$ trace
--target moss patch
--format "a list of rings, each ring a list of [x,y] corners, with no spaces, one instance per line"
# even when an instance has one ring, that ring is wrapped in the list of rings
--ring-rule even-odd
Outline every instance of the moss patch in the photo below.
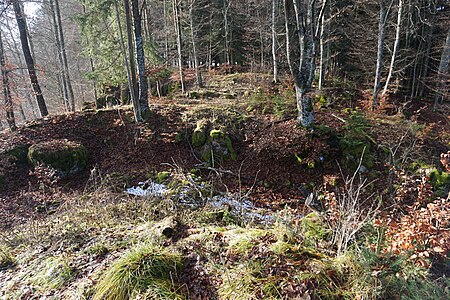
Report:
[[[195,147],[200,147],[204,145],[206,143],[207,139],[208,122],[205,120],[199,120],[197,123],[192,135],[192,145]]]
[[[40,143],[30,146],[28,153],[28,160],[33,166],[37,166],[41,164],[55,169],[59,172],[61,176],[65,176],[78,173],[86,167],[87,161],[87,152],[85,148],[82,144],[65,140],[54,140]]]

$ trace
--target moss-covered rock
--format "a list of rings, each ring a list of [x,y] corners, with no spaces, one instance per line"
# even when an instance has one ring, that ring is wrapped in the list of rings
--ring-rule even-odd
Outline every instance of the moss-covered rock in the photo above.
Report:
[[[6,156],[7,155],[11,156],[16,163],[26,163],[27,161],[27,156],[30,145],[22,144],[23,145],[18,145],[6,152]]]
[[[86,167],[88,156],[86,149],[82,144],[76,142],[64,140],[52,140],[50,141],[43,142],[30,146],[28,153],[28,160],[33,166],[42,165],[50,167],[58,171],[60,176],[65,176],[75,174],[81,171]]]
[[[221,130],[214,129],[210,131],[207,143],[205,143],[201,150],[201,156],[204,161],[210,164],[217,162],[221,162],[227,159],[237,159],[237,155],[234,149],[231,138]]]
[[[192,137],[192,145],[195,147],[199,147],[203,146],[206,142],[208,137],[207,138],[208,126],[208,121],[203,119],[204,120],[201,120],[197,121],[196,127],[193,132]]]

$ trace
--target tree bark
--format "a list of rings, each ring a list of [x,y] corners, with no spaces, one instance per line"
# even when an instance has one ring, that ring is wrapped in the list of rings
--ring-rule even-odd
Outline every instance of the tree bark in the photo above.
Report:
[[[173,0],[173,4],[174,22],[176,32],[177,42],[178,63],[180,79],[181,89],[183,94],[185,93],[184,80],[183,72],[182,53],[181,29],[180,18],[178,8],[178,2],[177,0]]]
[[[449,95],[448,94],[448,75],[450,55],[450,28],[447,33],[446,41],[443,49],[439,66],[438,73],[438,77],[437,90],[435,98],[434,106],[434,110],[438,109],[439,105],[444,98],[445,94]]]
[[[272,17],[271,21],[272,21],[271,27],[272,39],[272,52],[273,72],[273,81],[274,83],[278,83],[278,71],[277,50],[277,41],[276,22],[276,18],[277,0],[272,0]]]
[[[142,116],[146,116],[149,110],[148,101],[148,86],[147,77],[145,73],[145,59],[144,52],[142,35],[141,30],[141,18],[139,12],[139,6],[138,0],[131,0],[131,4],[133,17],[134,31],[134,36],[136,48],[136,63],[138,68],[139,88],[139,104]]]
[[[225,50],[225,56],[226,62],[227,64],[231,64],[230,44],[229,24],[228,15],[229,5],[228,0],[223,0],[223,10],[224,26],[224,30]]]
[[[67,78],[65,75],[65,71],[63,59],[62,54],[58,24],[56,17],[55,9],[54,0],[49,0],[51,18],[51,22],[53,26],[53,32],[55,36],[55,40],[58,56],[60,72],[59,77],[60,77],[61,89],[63,93],[64,102],[65,110],[70,112],[70,103],[68,90],[67,85]]]
[[[387,91],[395,66],[395,61],[399,43],[400,39],[401,30],[401,26],[403,14],[403,0],[399,0],[398,7],[397,19],[397,23],[396,34],[393,48],[391,60],[388,74],[382,95],[384,95]]]
[[[285,21],[286,29],[286,47],[288,64],[294,80],[298,113],[298,121],[300,125],[307,128],[311,128],[314,120],[314,115],[313,111],[312,98],[310,94],[315,71],[315,46],[314,35],[315,1],[308,1],[308,3],[300,3],[296,0],[284,0]]]
[[[133,76],[130,67],[129,61],[127,55],[127,51],[124,40],[123,36],[121,23],[117,0],[115,0],[114,3],[116,15],[116,19],[118,24],[119,30],[119,36],[122,50],[122,54],[125,68],[126,68],[127,78],[127,82],[130,93],[131,100],[133,107],[135,119],[136,122],[140,122],[143,121],[141,114],[139,102],[137,96],[136,98],[135,85],[136,80]],[[129,16],[129,5],[128,7],[124,7],[126,11],[125,14]],[[133,57],[133,49],[129,49],[130,57]],[[130,28],[131,24],[127,24],[127,29]]]
[[[75,102],[73,90],[71,82],[67,56],[65,45],[65,40],[63,30],[60,10],[59,5],[59,0],[54,0],[54,5],[57,25],[59,38],[60,42],[60,48],[63,65],[62,64],[63,71],[63,75],[65,78],[67,89],[69,102],[70,106],[70,109],[73,113],[75,110]]]
[[[386,27],[387,13],[386,0],[379,0],[380,6],[379,34],[378,37],[377,60],[375,75],[375,79],[372,98],[372,110],[374,110],[378,103],[378,95],[380,91],[381,87],[382,64],[384,45]]]
[[[23,61],[16,41],[14,38],[14,34],[8,19],[7,17],[5,24],[9,32],[10,38],[11,36],[10,40],[12,41],[12,45],[15,51],[14,52],[16,58],[19,64],[19,66],[24,66]],[[27,103],[32,113],[33,119],[37,117],[32,95],[30,93],[26,92],[25,91],[24,96],[27,100]],[[26,73],[23,68],[20,68],[19,72],[25,79],[25,73]]]
[[[194,64],[195,73],[196,81],[196,85],[199,87],[203,86],[202,85],[202,80],[199,68],[199,63],[197,51],[196,38],[194,23],[194,6],[195,0],[190,3],[189,12],[190,25],[191,33],[191,39]]]
[[[6,115],[6,119],[9,127],[11,131],[15,131],[17,128],[15,121],[14,110],[11,94],[8,75],[9,71],[6,67],[6,59],[3,44],[2,34],[0,29],[0,64],[2,79],[3,92],[4,96],[4,100]]]
[[[31,54],[30,48],[27,35],[26,24],[23,13],[20,6],[20,2],[17,0],[13,0],[13,6],[18,27],[22,48],[30,79],[31,83],[36,99],[41,116],[43,117],[48,115],[48,111],[38,80],[36,72],[33,58]]]

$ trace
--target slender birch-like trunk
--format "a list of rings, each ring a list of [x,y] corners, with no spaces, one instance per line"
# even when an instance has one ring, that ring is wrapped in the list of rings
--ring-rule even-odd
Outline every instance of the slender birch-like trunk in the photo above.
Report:
[[[397,21],[396,30],[396,34],[393,48],[391,60],[387,78],[386,81],[382,94],[383,95],[386,93],[395,67],[395,61],[398,49],[399,42],[400,40],[401,30],[401,26],[403,15],[403,0],[399,0],[398,5]]]
[[[272,14],[271,23],[272,43],[272,52],[273,72],[273,81],[274,83],[278,83],[278,71],[277,50],[277,41],[276,22],[276,18],[277,0],[272,0]]]
[[[381,87],[382,64],[383,56],[384,44],[386,28],[387,13],[386,0],[379,0],[380,6],[380,12],[379,29],[378,40],[377,57],[377,61],[375,73],[375,78],[372,99],[372,110],[374,110],[378,103],[378,97]]]

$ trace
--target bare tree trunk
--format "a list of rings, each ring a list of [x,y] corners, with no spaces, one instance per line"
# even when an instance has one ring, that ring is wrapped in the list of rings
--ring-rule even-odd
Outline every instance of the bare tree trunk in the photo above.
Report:
[[[278,83],[278,72],[277,51],[277,41],[276,22],[276,18],[277,0],[272,0],[272,22],[271,26],[272,40],[272,52],[273,72],[273,81],[274,83]]]
[[[378,102],[378,95],[380,91],[381,87],[382,64],[384,45],[386,27],[387,13],[386,0],[379,0],[380,6],[379,34],[378,38],[377,61],[375,75],[375,79],[373,91],[373,95],[372,110],[374,110]]]
[[[439,105],[443,100],[445,95],[448,95],[448,76],[449,76],[448,72],[449,68],[450,52],[450,28],[447,33],[447,37],[442,53],[438,71],[438,77],[437,90],[435,98],[434,106],[434,110],[438,109]]]
[[[285,21],[286,29],[286,47],[288,64],[294,80],[298,113],[298,123],[307,128],[311,128],[314,118],[312,102],[312,98],[310,94],[315,71],[315,46],[314,37],[315,1],[304,3],[294,0],[284,0]]]
[[[196,81],[196,85],[199,87],[203,86],[202,85],[202,80],[199,68],[199,63],[196,44],[196,37],[194,23],[194,10],[193,12],[195,0],[190,3],[189,14],[190,19],[191,39],[193,56],[195,73]]]
[[[27,66],[30,79],[36,98],[39,110],[42,117],[47,116],[48,112],[45,102],[37,77],[33,58],[30,50],[26,28],[26,24],[23,13],[21,9],[19,0],[13,1],[13,6],[17,23],[24,56]]]
[[[125,68],[126,68],[128,88],[129,88],[130,92],[131,101],[133,105],[134,114],[136,122],[141,122],[142,118],[138,99],[135,92],[134,85],[135,79],[133,80],[132,74],[129,63],[127,55],[127,51],[124,40],[123,36],[121,23],[117,0],[115,0],[114,3],[116,15],[116,19],[118,24],[119,30],[119,36],[122,50],[122,54]],[[133,51],[129,52],[131,58],[133,55]],[[128,16],[129,14],[129,6],[128,8]]]
[[[133,41],[132,28],[132,22],[131,17],[129,0],[123,0],[125,16],[126,25],[126,29],[128,45],[129,63],[131,78],[132,85],[132,89],[130,89],[130,94],[132,93],[135,99],[139,99],[139,94],[136,69],[136,61],[133,53],[135,53]],[[139,113],[139,120],[142,117]]]
[[[318,21],[316,26],[315,35],[316,37],[319,36],[319,74],[318,91],[322,90],[322,84],[324,65],[324,43],[325,45],[324,39],[325,17],[325,11],[328,5],[328,0],[322,0],[322,6],[318,17]]]
[[[166,65],[168,64],[169,58],[168,39],[169,34],[168,34],[167,15],[167,11],[166,0],[163,0],[163,5],[164,23],[164,56]]]
[[[55,41],[58,53],[59,67],[60,74],[59,75],[60,79],[61,87],[63,94],[65,110],[70,112],[70,103],[68,90],[67,85],[67,78],[65,75],[65,71],[63,59],[62,55],[62,51],[59,32],[57,20],[55,10],[54,0],[49,0],[51,20],[53,27],[53,32],[55,36]]]
[[[230,40],[229,23],[228,16],[229,4],[228,0],[223,0],[223,9],[224,25],[224,29],[225,49],[225,54],[226,62],[227,64],[231,64],[230,44]]]
[[[64,71],[63,75],[65,78],[67,89],[70,106],[70,109],[73,113],[75,110],[75,102],[73,90],[71,82],[67,56],[66,51],[65,44],[65,40],[62,26],[62,22],[61,17],[59,5],[59,0],[54,0],[54,5],[57,24],[58,32],[60,43],[60,49],[63,63],[62,67]]]
[[[134,31],[134,36],[136,48],[136,63],[138,68],[139,88],[139,104],[142,116],[145,117],[148,113],[149,109],[148,102],[148,84],[145,67],[145,59],[144,52],[142,35],[141,30],[141,17],[140,19],[138,0],[131,0],[131,4],[133,17]]]
[[[8,18],[6,18],[6,20],[5,24],[9,32],[14,50],[15,50],[15,55],[18,62],[20,66],[24,66],[23,61],[16,41],[14,38],[14,34],[8,20]],[[33,118],[37,117],[35,108],[33,100],[31,93],[25,92],[25,98],[27,99],[27,103],[32,113]],[[25,79],[25,73],[26,73],[23,68],[20,68],[19,72]]]
[[[325,24],[325,14],[323,14],[320,21],[320,30],[319,49],[320,53],[319,64],[319,75],[318,90],[321,91],[323,86],[324,68],[325,61],[324,60],[325,51],[324,49],[325,43],[324,38],[325,38],[324,34]]]
[[[384,95],[387,91],[395,66],[395,60],[397,52],[400,39],[401,30],[401,26],[403,15],[403,0],[399,0],[398,4],[397,23],[396,34],[393,48],[391,60],[388,74],[382,95]]]
[[[177,0],[173,0],[173,4],[174,22],[176,33],[177,41],[178,63],[180,79],[181,89],[183,94],[185,93],[184,80],[183,72],[182,53],[181,29],[180,18],[178,9],[178,2]]]
[[[2,35],[0,29],[0,65],[2,78],[2,82],[4,98],[5,107],[6,115],[6,119],[9,127],[11,131],[15,131],[17,129],[15,121],[14,113],[14,109],[12,101],[11,92],[10,90],[8,74],[10,71],[6,69],[6,60],[4,51]]]

